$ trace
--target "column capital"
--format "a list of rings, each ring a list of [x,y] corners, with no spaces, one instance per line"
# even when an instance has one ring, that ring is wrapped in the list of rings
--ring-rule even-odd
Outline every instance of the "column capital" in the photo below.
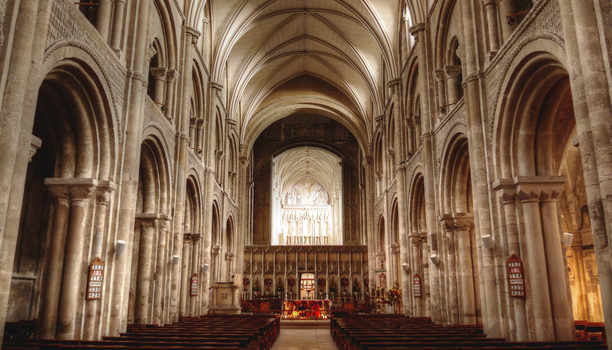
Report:
[[[28,162],[30,162],[37,151],[41,148],[42,144],[42,139],[41,139],[34,135],[30,135],[30,147],[29,158]]]
[[[186,244],[190,243],[193,236],[191,233],[185,233],[183,234],[184,244]]]
[[[514,178],[518,199],[524,202],[535,201],[541,201],[557,200],[563,190],[565,179],[563,176],[522,176]]]
[[[474,225],[474,220],[473,216],[465,213],[456,213],[452,214],[446,214],[442,217],[440,221],[444,225],[445,229],[449,231],[454,232],[468,231],[472,229]]]
[[[224,86],[221,84],[220,83],[211,81],[209,84],[211,89],[218,90],[223,90]]]
[[[155,67],[150,69],[152,76],[157,79],[164,79],[168,71],[166,67]]]
[[[194,242],[196,242],[200,240],[201,236],[201,234],[197,233],[192,233],[191,236],[191,240]]]
[[[70,199],[74,201],[89,199],[95,192],[96,187],[98,183],[97,179],[87,178],[46,178],[44,181],[45,184],[54,195],[59,198],[69,195]]]
[[[410,34],[416,37],[420,33],[424,32],[425,28],[425,24],[423,23],[419,23],[409,27],[408,31],[409,29]]]
[[[446,65],[444,68],[445,73],[448,78],[457,78],[461,72],[461,66],[459,65]]]
[[[401,79],[397,78],[393,79],[392,79],[387,82],[387,86],[391,91],[392,94],[396,94],[399,93],[399,90],[401,86]]]
[[[195,45],[201,34],[197,29],[191,27],[187,27],[186,29],[186,33],[192,44]]]
[[[158,217],[156,214],[152,213],[140,213],[136,215],[135,220],[138,224],[144,227],[153,227],[157,221]]]
[[[103,181],[101,182],[100,182],[97,188],[96,195],[96,203],[100,205],[108,205],[110,201],[111,193],[114,192],[115,188],[115,184],[111,181]]]

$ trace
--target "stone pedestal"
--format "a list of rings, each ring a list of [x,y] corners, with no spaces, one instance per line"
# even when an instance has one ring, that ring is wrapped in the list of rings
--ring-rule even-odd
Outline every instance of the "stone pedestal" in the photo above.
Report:
[[[240,306],[239,291],[239,287],[232,282],[216,282],[211,288],[211,298],[209,308],[209,314],[239,314],[241,310]]]

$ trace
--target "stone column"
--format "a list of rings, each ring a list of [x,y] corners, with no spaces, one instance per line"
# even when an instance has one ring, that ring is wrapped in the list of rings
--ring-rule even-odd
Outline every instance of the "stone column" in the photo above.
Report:
[[[196,49],[197,40],[200,34],[197,30],[188,27],[185,31],[185,35],[183,41],[185,55],[184,60],[184,70],[182,78],[182,108],[180,111],[180,120],[178,124],[177,147],[177,159],[175,164],[176,170],[177,187],[175,201],[175,215],[174,220],[175,242],[173,254],[180,259],[183,250],[184,218],[186,187],[186,178],[185,174],[187,169],[189,141],[188,137],[190,118],[190,101],[193,89],[193,79],[192,75],[193,69],[193,53]],[[181,282],[179,281],[182,277],[181,270],[181,265],[177,263],[174,267],[173,271],[171,307],[173,308],[172,313],[174,322],[178,321],[180,311],[185,311],[184,304],[181,300],[180,289]]]
[[[492,58],[496,54],[499,49],[499,38],[498,15],[497,0],[483,0],[483,3],[485,10],[487,25],[487,30],[489,46],[489,57]]]
[[[540,214],[539,204],[540,194],[537,188],[531,188],[519,185],[518,189],[518,196],[523,214],[525,223],[525,236],[528,241],[526,245],[527,249],[527,259],[525,263],[527,279],[526,293],[531,297],[533,312],[536,341],[552,341],[555,337],[555,332],[552,320],[552,313],[549,292],[549,286],[545,250]]]
[[[50,0],[41,0],[37,1],[20,1],[16,12],[7,11],[3,19],[5,24],[12,22],[15,29],[13,42],[7,42],[7,48],[0,53],[0,59],[8,58],[8,65],[2,68],[9,73],[0,94],[0,148],[0,203],[0,343],[2,343],[7,312],[13,271],[14,257],[18,238],[22,203],[28,164],[27,154],[31,140],[32,126],[34,119],[38,86],[32,86],[32,77],[38,77],[43,66],[41,63],[46,46],[50,7]],[[3,0],[3,6],[8,3]]]
[[[67,234],[64,261],[64,271],[58,319],[57,338],[61,340],[66,340],[75,339],[76,323],[76,312],[82,301],[79,297],[82,289],[81,280],[84,266],[83,262],[84,246],[90,201],[97,182],[95,179],[70,179],[70,221]]]
[[[115,6],[114,18],[112,27],[111,36],[111,41],[110,45],[113,50],[118,54],[121,50],[121,45],[123,34],[123,26],[125,7],[125,0],[114,0]]]
[[[428,235],[428,246],[429,254],[428,259],[433,257],[435,261],[438,254],[438,240],[437,223],[435,222],[436,212],[434,177],[434,166],[433,147],[431,135],[431,131],[433,126],[433,121],[431,117],[430,108],[431,103],[428,99],[429,83],[429,76],[423,73],[419,79],[420,83],[419,89],[422,93],[420,101],[421,101],[422,118],[425,123],[422,130],[424,174],[425,200],[426,219]],[[429,273],[429,283],[431,303],[431,317],[434,322],[442,321],[442,317],[440,287],[440,273],[438,265],[431,263]],[[426,44],[427,40],[425,30],[425,25],[421,23],[410,28],[410,32],[416,39],[416,49],[418,50],[419,68],[419,72],[430,72],[427,57],[429,56]]]
[[[104,255],[104,242],[107,237],[106,225],[109,207],[110,197],[113,190],[114,192],[114,185],[110,182],[100,183],[97,189],[96,197],[95,218],[95,226],[94,238],[92,242],[92,257],[103,259]],[[98,334],[100,329],[99,318],[99,311],[103,300],[88,300],[86,306],[85,325],[83,339],[90,340],[98,339],[100,335]]]
[[[448,254],[446,260],[447,267],[448,299],[448,324],[460,324],[461,322],[459,311],[458,292],[457,288],[458,282],[458,271],[460,268],[460,263],[456,255],[461,253],[461,251],[457,249],[456,238],[455,240],[456,232],[455,234],[456,227],[454,224],[450,215],[445,215],[442,219],[442,223],[445,229],[445,238]]]
[[[198,286],[199,288],[197,296],[190,296],[190,315],[194,317],[200,316],[200,306],[199,300],[201,296],[200,293],[201,288],[200,288],[202,280],[201,281],[200,270],[200,234],[194,233],[196,234],[192,234],[192,238],[193,246],[192,250],[191,267],[191,272],[190,277],[196,275],[198,276]],[[191,286],[188,287],[191,289]]]
[[[155,68],[151,68],[151,74],[154,80],[155,80],[154,85],[154,94],[153,99],[155,103],[159,106],[164,105],[165,91],[164,91],[166,79],[167,69],[164,67],[159,67]]]
[[[561,243],[561,229],[559,224],[558,197],[563,190],[564,178],[553,178],[543,184],[543,188],[546,192],[542,195],[541,206],[542,227],[544,234],[544,239],[546,247],[546,256],[549,269],[548,270],[550,285],[550,294],[553,313],[556,336],[556,340],[561,341],[570,341],[575,340],[575,330],[572,305],[567,267],[564,254],[564,250]]]
[[[612,217],[612,171],[610,125],[610,116],[612,108],[608,94],[609,84],[605,71],[606,56],[602,46],[609,33],[602,30],[602,13],[606,2],[589,0],[581,1],[570,0],[559,2],[567,52],[567,68],[569,72],[576,123],[577,137],[580,144],[580,151],[595,249],[596,254],[604,317],[608,339],[612,337],[612,267],[612,250],[610,246],[610,237]],[[612,350],[612,342],[608,342],[608,348]]]
[[[418,317],[422,317],[425,315],[424,310],[424,305],[423,301],[425,297],[424,295],[423,284],[422,285],[422,297],[416,297],[413,292],[413,279],[416,274],[419,274],[423,283],[424,279],[422,265],[422,251],[421,238],[419,234],[416,234],[411,234],[409,238],[411,242],[411,248],[413,251],[412,256],[413,258],[411,262],[412,267],[411,270],[409,286],[413,301],[414,308],[413,312],[414,316]]]
[[[99,7],[97,11],[96,26],[97,29],[105,41],[108,41],[110,23],[111,19],[112,5],[112,0],[99,0]]]
[[[140,164],[141,141],[143,124],[143,104],[146,93],[145,80],[145,74],[147,46],[147,33],[151,1],[140,0],[139,14],[135,15],[137,26],[136,32],[132,34],[134,46],[130,53],[133,54],[133,66],[129,83],[132,88],[126,113],[125,129],[130,131],[125,133],[124,149],[122,163],[120,208],[118,214],[117,241],[123,241],[126,245],[124,253],[115,256],[113,276],[112,294],[109,327],[109,335],[117,335],[127,327],[127,314],[129,295],[130,266],[136,206]],[[114,26],[113,31],[122,31],[120,27],[123,17],[123,10],[118,14],[118,8],[123,6],[123,0],[119,0],[116,4],[115,20],[120,23]],[[111,45],[118,52],[120,40],[117,40],[117,45]],[[113,32],[120,38],[120,33]]]
[[[191,260],[192,240],[191,242],[192,235],[188,233],[184,233],[183,248],[182,270],[180,278],[181,278],[179,285],[181,285],[180,302],[180,316],[190,316],[188,308],[188,304],[190,297],[189,289],[189,285],[191,274]]]
[[[459,295],[461,307],[460,311],[461,323],[466,324],[476,324],[477,319],[476,310],[476,300],[472,254],[471,237],[473,225],[469,222],[471,219],[466,218],[464,219],[455,221],[455,232],[457,244],[457,265],[458,283],[460,287]]]
[[[157,252],[156,272],[154,277],[156,282],[155,286],[154,305],[154,311],[153,324],[160,326],[165,324],[164,311],[165,299],[164,301],[165,288],[167,285],[165,277],[166,273],[166,261],[168,249],[167,245],[169,230],[169,219],[165,218],[161,218],[158,223],[159,237]]]
[[[167,70],[166,77],[166,84],[165,93],[166,91],[165,102],[166,100],[164,114],[168,120],[173,120],[173,112],[175,108],[174,105],[176,85],[175,83],[176,73],[176,69],[171,68]]]
[[[138,270],[136,303],[135,316],[135,323],[140,325],[151,324],[151,318],[149,314],[151,298],[150,294],[153,275],[153,266],[154,264],[153,257],[156,225],[155,224],[157,217],[155,214],[143,214],[136,217],[141,230],[140,239],[139,259]]]
[[[447,65],[445,69],[447,85],[448,99],[448,105],[452,105],[456,104],[459,100],[458,80],[461,72],[461,66],[457,65]]]
[[[53,222],[53,227],[51,233],[51,243],[46,264],[45,279],[45,287],[42,291],[40,319],[41,334],[40,335],[41,339],[55,339],[59,303],[59,296],[61,288],[61,282],[63,267],[64,251],[66,240],[66,231],[69,219],[70,207],[70,194],[67,186],[53,183],[46,183],[55,200],[55,210],[52,218]]]
[[[447,103],[445,91],[446,81],[446,76],[444,70],[439,69],[435,71],[436,83],[438,94],[439,114],[439,118],[441,118],[445,115]]]
[[[497,182],[494,186],[495,190],[500,192],[502,204],[502,208],[504,217],[502,221],[505,223],[505,233],[507,238],[508,250],[508,256],[516,255],[521,257],[521,253],[516,214],[516,195],[514,186],[511,180],[506,179]],[[514,323],[514,334],[510,334],[513,341],[529,341],[525,308],[525,298],[510,297],[510,303],[513,314],[511,317]]]
[[[481,105],[482,88],[478,58],[480,54],[477,43],[484,39],[473,29],[478,27],[474,14],[473,2],[464,1],[460,3],[463,25],[465,58],[464,63],[466,78],[463,79],[467,109],[468,139],[470,147],[470,160],[471,178],[474,206],[474,218],[478,251],[480,285],[488,287],[483,289],[480,296],[482,309],[484,331],[487,335],[493,337],[500,337],[504,335],[503,331],[500,301],[498,295],[499,282],[496,275],[496,243],[492,229],[489,184],[487,179],[486,148],[486,136],[483,132],[483,118]]]
[[[515,13],[515,8],[514,4],[515,0],[501,0],[499,5],[500,11],[501,28],[502,36],[502,41],[507,40],[512,33],[514,29],[514,24],[510,20],[510,15]]]

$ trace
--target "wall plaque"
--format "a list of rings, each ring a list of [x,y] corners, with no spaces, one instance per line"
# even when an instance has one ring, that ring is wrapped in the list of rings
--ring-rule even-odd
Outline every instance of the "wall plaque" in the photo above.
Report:
[[[191,288],[190,295],[192,296],[196,296],[198,295],[199,287],[198,275],[197,274],[193,274],[190,281]]]
[[[104,263],[101,259],[97,258],[92,261],[89,267],[89,274],[87,288],[87,294],[86,300],[100,300],[102,295],[102,289],[104,277]]]
[[[413,295],[415,297],[421,297],[422,295],[421,277],[417,274],[415,274],[413,278],[413,285],[412,283]]]
[[[508,258],[507,263],[507,269],[508,283],[510,295],[512,297],[522,298],[525,297],[525,284],[523,270],[523,265],[521,259],[517,255],[513,255]]]

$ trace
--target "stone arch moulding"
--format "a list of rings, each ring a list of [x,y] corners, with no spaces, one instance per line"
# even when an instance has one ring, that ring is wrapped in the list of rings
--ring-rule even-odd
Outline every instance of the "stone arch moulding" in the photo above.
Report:
[[[101,64],[102,60],[86,46],[78,42],[59,41],[46,49],[40,74],[35,79],[34,84],[40,86],[49,74],[56,69],[63,66],[70,66],[81,76],[80,83],[96,102],[91,106],[97,108],[104,116],[95,124],[105,125],[106,131],[102,135],[106,135],[108,144],[104,147],[108,150],[109,159],[115,162],[102,167],[102,173],[106,174],[105,178],[113,179],[117,170],[119,158],[118,153],[122,123],[120,111],[122,107],[123,82],[124,78],[121,73]]]

